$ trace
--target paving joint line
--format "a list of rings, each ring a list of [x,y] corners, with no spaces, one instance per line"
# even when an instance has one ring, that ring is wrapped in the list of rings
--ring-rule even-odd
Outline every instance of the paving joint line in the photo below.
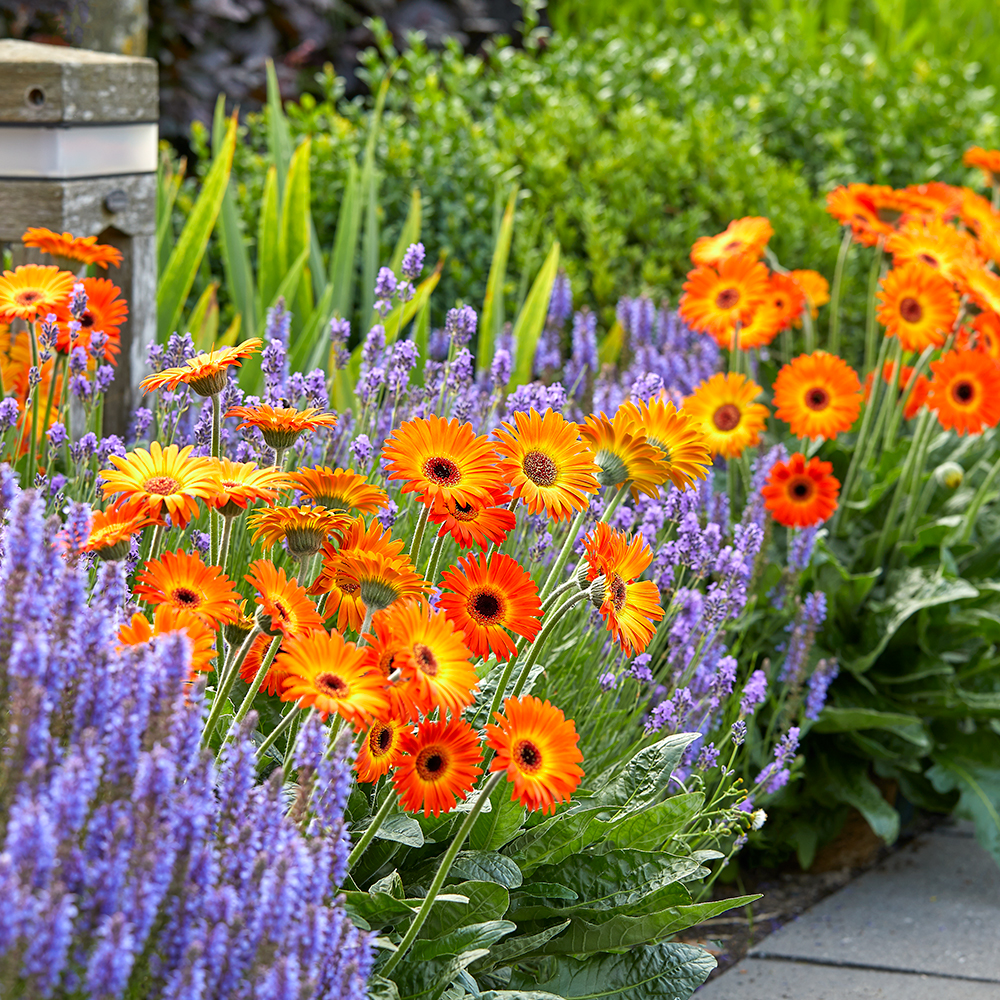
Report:
[[[1000,984],[1000,980],[993,978],[986,978],[954,974],[866,964],[858,962],[842,961],[812,957],[786,955],[757,951],[747,954],[748,959],[807,964],[823,967],[844,968],[865,971],[871,971],[970,982],[984,983],[994,985]]]

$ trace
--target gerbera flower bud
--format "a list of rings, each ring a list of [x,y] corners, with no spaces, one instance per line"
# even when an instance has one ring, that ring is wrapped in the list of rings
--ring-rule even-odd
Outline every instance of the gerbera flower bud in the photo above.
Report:
[[[964,471],[961,466],[954,462],[946,462],[936,468],[934,473],[936,481],[950,490],[957,490],[962,484],[964,480]]]

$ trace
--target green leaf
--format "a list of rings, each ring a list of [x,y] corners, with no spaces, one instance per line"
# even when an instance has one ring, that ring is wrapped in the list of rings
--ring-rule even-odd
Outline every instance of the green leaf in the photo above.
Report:
[[[888,729],[892,730],[907,729],[913,726],[916,721],[913,716],[900,713],[886,712],[866,708],[825,706],[812,728],[813,732],[832,733],[868,729]]]
[[[355,264],[360,227],[362,206],[358,167],[352,161],[348,168],[348,177],[340,207],[330,260],[329,281],[333,288],[332,310],[334,314],[342,318],[350,318],[352,314],[355,277]]]
[[[228,184],[235,147],[237,128],[235,121],[230,121],[219,155],[214,157],[197,199],[160,279],[157,295],[158,338],[162,341],[177,328],[183,308],[206,250]]]
[[[412,917],[420,907],[421,900],[404,901],[396,899],[387,893],[372,890],[368,892],[352,891],[343,892],[346,907],[351,915],[356,915],[367,921],[372,927],[380,927],[398,917]]]
[[[889,845],[898,838],[900,821],[898,812],[888,803],[867,775],[868,763],[863,761],[854,761],[853,765],[844,759],[827,757],[822,759],[822,772],[828,787],[837,800],[853,806],[862,814],[874,833]]]
[[[156,209],[156,236],[158,273],[162,274],[165,270],[173,243],[173,225],[172,214],[175,202],[185,175],[186,159],[182,159],[176,172],[169,170],[169,162],[165,154],[159,161]]]
[[[401,1000],[437,1000],[465,967],[488,953],[485,949],[477,949],[462,953],[456,957],[426,961],[417,961],[409,956],[393,972]]]
[[[468,880],[494,882],[508,889],[513,889],[522,885],[522,875],[515,862],[509,858],[495,851],[475,850],[459,851],[450,873]]]
[[[262,314],[269,304],[275,300],[275,294],[282,277],[278,254],[279,232],[279,199],[276,170],[272,165],[266,175],[258,219],[257,246],[257,270],[260,301],[258,312]]]
[[[697,738],[699,734],[682,733],[669,736],[637,752],[608,784],[598,789],[593,803],[601,805],[618,814],[631,814],[658,800],[665,793],[672,773],[679,763],[684,751]]]
[[[390,261],[389,266],[398,277],[401,268],[403,256],[410,245],[419,242],[420,238],[422,222],[422,202],[419,188],[414,187],[411,192],[410,205]]]
[[[395,983],[374,973],[368,980],[366,990],[366,1000],[400,1000],[398,990]]]
[[[295,150],[290,163],[282,201],[278,251],[279,271],[287,273],[291,264],[305,253],[307,261],[311,250],[310,193],[309,159],[312,141],[307,137]],[[312,285],[307,281],[299,283],[296,303],[289,303],[295,314],[295,321],[298,326],[308,321],[313,310]]]
[[[515,896],[518,902],[512,901],[512,906],[521,905],[520,900],[524,897],[547,899],[577,900],[579,897],[577,893],[565,886],[555,883],[540,882],[533,877],[530,882],[521,886]]]
[[[598,359],[600,364],[616,364],[624,344],[625,335],[624,330],[620,322],[616,320],[606,336],[602,339],[598,352]]]
[[[424,364],[428,355],[428,346],[430,327],[430,302],[429,297],[418,310],[414,325],[413,340],[418,353],[418,362],[411,374],[411,380],[417,385],[423,386],[424,382]]]
[[[481,960],[471,971],[475,972],[497,967],[535,953],[569,926],[571,921],[567,919],[536,933],[509,938],[491,947],[489,956]]]
[[[275,290],[270,300],[262,300],[259,316],[260,325],[263,327],[267,311],[275,306],[278,300],[283,298],[287,304],[293,301],[302,278],[309,253],[307,246],[292,264]]]
[[[375,834],[375,838],[397,842],[412,847],[418,848],[423,846],[424,842],[423,833],[419,823],[411,816],[405,813],[397,813],[387,817]]]
[[[420,938],[431,939],[443,936],[463,926],[502,918],[509,907],[509,893],[503,886],[493,882],[470,881],[450,887],[453,894],[459,894],[468,897],[468,903],[437,902],[420,931]]]
[[[480,372],[488,370],[492,362],[495,342],[503,326],[504,318],[504,291],[507,264],[512,240],[515,209],[519,187],[513,186],[499,228],[492,258],[480,320],[477,353],[477,366]]]
[[[195,348],[200,351],[210,351],[217,335],[219,316],[218,303],[216,293],[219,286],[217,282],[211,282],[203,291],[185,325],[185,329],[191,333]]]
[[[469,846],[480,851],[495,851],[502,847],[515,837],[523,824],[526,812],[518,801],[512,800],[507,786],[500,784],[491,795],[492,810],[488,813],[480,813],[475,822],[469,836]]]
[[[276,172],[277,187],[279,198],[283,199],[286,179],[292,154],[292,143],[288,123],[283,110],[279,84],[272,59],[266,60],[266,99],[269,153]]]
[[[704,803],[704,793],[697,792],[678,794],[618,821],[606,823],[595,821],[593,833],[600,833],[617,847],[641,850],[654,850],[678,834],[689,821],[698,814]]]
[[[518,990],[514,991],[502,990],[490,990],[478,994],[478,1000],[564,1000],[564,998],[547,992],[532,990]]]
[[[546,320],[552,288],[558,272],[560,244],[555,240],[536,277],[514,325],[512,337],[515,356],[513,368],[512,384],[516,386],[531,381],[535,354],[538,340]]]
[[[684,944],[668,943],[635,949],[625,954],[600,956],[583,960],[567,957],[557,959],[542,981],[536,982],[527,974],[514,970],[511,980],[511,987],[529,990],[536,989],[554,993],[566,1000],[597,1000],[601,998],[619,998],[623,1000],[677,1000],[689,997],[707,978],[716,965],[715,959],[703,949]]]
[[[417,940],[410,954],[415,961],[426,961],[443,956],[458,955],[474,949],[489,949],[501,938],[517,930],[517,924],[507,920],[493,920],[480,923],[467,925],[446,935],[429,940]]]

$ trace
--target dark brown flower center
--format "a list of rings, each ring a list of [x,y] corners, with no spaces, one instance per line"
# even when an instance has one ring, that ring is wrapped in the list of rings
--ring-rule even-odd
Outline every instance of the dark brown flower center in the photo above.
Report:
[[[876,211],[879,221],[891,225],[895,225],[903,214],[900,210],[887,207],[879,207]]]
[[[976,394],[974,385],[970,382],[966,380],[959,380],[952,386],[952,395],[957,402],[962,405],[967,405],[974,400]]]
[[[808,407],[813,410],[818,411],[825,409],[830,405],[830,395],[824,388],[817,386],[809,389],[806,393],[805,398],[805,402]]]
[[[606,585],[608,595],[610,596],[612,604],[616,613],[621,611],[624,607],[627,599],[627,589],[625,583],[619,575],[615,574]]]
[[[542,487],[550,487],[556,482],[558,471],[556,464],[549,456],[539,451],[532,451],[525,455],[521,465],[526,476],[535,484]]]
[[[92,328],[95,324],[95,317],[88,311],[83,313],[80,319],[81,328],[86,329]]]
[[[937,258],[930,254],[925,252],[918,254],[918,259],[931,266],[936,268],[940,268],[940,263]]]
[[[713,415],[713,422],[717,429],[724,432],[731,432],[738,426],[741,420],[741,413],[738,407],[732,403],[726,403],[717,408]]]
[[[16,302],[22,306],[28,306],[33,304],[38,301],[43,297],[40,291],[33,289],[26,289],[17,293],[14,297]]]
[[[327,672],[322,672],[315,679],[315,686],[324,693],[334,698],[345,698],[349,693],[349,686],[340,676]]]
[[[356,582],[352,580],[346,580],[343,582],[338,582],[339,589],[345,594],[348,595],[353,596],[359,593],[360,589],[360,585]]]
[[[185,607],[198,607],[202,602],[202,597],[196,592],[188,588],[179,587],[170,592],[173,602]]]
[[[542,764],[543,756],[535,743],[527,739],[522,739],[515,747],[512,755],[521,771],[531,773],[538,771]]]
[[[907,296],[902,299],[899,306],[900,314],[905,321],[911,323],[919,323],[923,316],[923,309],[920,303],[915,298]]]
[[[416,643],[413,647],[413,654],[416,664],[423,673],[432,677],[436,676],[438,672],[438,662],[431,648],[424,644],[420,643]]]
[[[738,289],[730,287],[725,289],[717,294],[716,299],[716,305],[719,309],[726,310],[732,309],[739,301],[740,297],[740,293]]]
[[[815,485],[811,479],[807,477],[798,477],[789,483],[788,489],[788,493],[791,499],[796,502],[804,502],[811,498],[815,491]]]
[[[291,618],[290,613],[286,606],[279,601],[273,601],[275,611],[272,617],[278,617],[283,621],[287,621]]]
[[[432,746],[424,749],[418,754],[415,764],[415,768],[419,776],[425,781],[436,782],[446,776],[446,769],[447,759],[440,746]]]
[[[472,595],[468,603],[468,609],[472,618],[480,625],[490,625],[499,624],[503,617],[503,602],[499,594],[490,590],[480,590]]]
[[[453,511],[453,515],[456,520],[466,522],[476,520],[480,512],[479,509],[470,504],[456,504]]]
[[[461,478],[460,471],[456,463],[445,457],[432,457],[425,461],[423,467],[423,474],[430,481],[438,485],[447,486],[453,485],[459,482]]]
[[[393,741],[391,729],[387,726],[379,723],[376,723],[369,737],[369,748],[373,755],[378,756],[383,756],[390,750]]]
[[[149,493],[164,496],[171,495],[178,492],[179,482],[170,476],[153,476],[142,485],[145,491]]]
[[[741,249],[743,245],[742,241],[738,240],[732,240],[726,244],[724,251],[728,253],[732,253]]]

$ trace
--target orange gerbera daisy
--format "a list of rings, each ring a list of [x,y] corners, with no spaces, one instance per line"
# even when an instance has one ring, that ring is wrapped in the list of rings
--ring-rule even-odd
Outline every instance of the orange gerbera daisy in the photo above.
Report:
[[[810,355],[801,355],[781,368],[774,384],[775,417],[788,423],[793,435],[800,437],[831,439],[852,427],[860,412],[862,401],[861,384],[855,371],[840,358],[824,351],[816,351]]]
[[[979,259],[974,240],[966,233],[962,233],[937,218],[923,221],[908,223],[886,240],[886,251],[893,255],[894,266],[899,267],[909,263],[923,264],[936,270],[951,282],[961,281],[965,268],[979,265]]]
[[[924,183],[909,185],[900,192],[909,205],[908,213],[916,217],[948,219],[959,212],[965,189],[940,182],[933,181]]]
[[[463,633],[458,631],[443,611],[432,610],[425,599],[396,604],[389,613],[388,624],[400,643],[394,658],[394,666],[401,670],[403,680],[407,683],[407,695],[423,715],[430,715],[433,710],[448,711],[456,717],[472,702],[479,682],[470,661],[471,652],[463,640]]]
[[[101,559],[111,561],[125,559],[129,553],[131,536],[155,522],[142,507],[124,499],[119,499],[103,511],[93,509],[90,534],[86,543],[81,550],[85,552],[95,552]]]
[[[301,702],[302,707],[314,707],[324,721],[332,713],[338,713],[358,730],[368,726],[374,718],[384,718],[389,706],[383,677],[372,665],[366,649],[358,649],[353,642],[346,642],[339,633],[329,633],[321,629],[285,639],[275,661],[287,674],[283,682],[282,701]]]
[[[624,483],[631,483],[632,496],[637,498],[640,492],[655,497],[659,495],[659,485],[668,480],[668,463],[664,461],[664,452],[649,442],[642,428],[633,423],[631,412],[620,408],[612,422],[604,413],[589,415],[580,427],[580,434],[589,446],[598,469],[597,480],[601,486],[621,487]]]
[[[147,393],[164,388],[174,391],[181,383],[189,385],[194,392],[205,397],[214,396],[222,392],[227,384],[229,366],[241,366],[243,359],[249,357],[260,349],[262,342],[259,338],[253,338],[233,347],[222,347],[207,353],[202,352],[185,362],[183,366],[167,369],[144,378],[139,385]],[[246,408],[238,407],[228,411],[227,416],[239,415],[234,411]]]
[[[762,388],[742,374],[723,374],[719,373],[697,386],[693,394],[685,398],[681,412],[686,413],[704,434],[707,447],[712,455],[720,455],[727,459],[737,458],[747,448],[758,444],[769,413],[767,407],[752,401],[762,392]]]
[[[638,403],[624,402],[615,417],[631,424],[633,431],[643,431],[649,443],[663,453],[660,463],[665,467],[667,478],[676,488],[683,490],[692,485],[694,480],[707,478],[706,469],[712,462],[704,434],[688,413],[678,411],[672,402],[660,398]]]
[[[936,410],[940,424],[945,430],[954,429],[960,436],[970,433],[979,433],[986,427],[996,426],[1000,417],[1000,369],[992,358],[979,351],[958,351],[952,350],[930,364],[933,374],[926,403],[932,410]]]
[[[255,427],[259,428],[265,442],[269,447],[280,450],[290,447],[297,441],[302,432],[320,427],[334,427],[337,422],[337,415],[324,412],[317,408],[310,408],[300,411],[292,407],[277,408],[264,404],[256,406],[244,406],[232,407],[227,411],[226,416],[240,419],[239,428]]]
[[[250,647],[240,667],[239,676],[246,684],[252,684],[263,663],[265,657],[273,641],[272,635],[261,635],[256,637]],[[288,676],[287,669],[277,661],[277,655],[273,659],[259,689],[269,696],[279,695],[283,689],[283,682]]]
[[[405,754],[399,762],[393,776],[393,783],[399,795],[400,804],[409,812],[423,811],[425,816],[450,812],[472,789],[477,777],[483,770],[477,766],[483,759],[478,735],[466,721],[458,719],[447,722],[426,722],[419,726],[415,734],[406,733],[401,737]]]
[[[119,297],[122,290],[107,278],[84,278],[82,282],[87,298],[87,307],[79,317],[79,330],[72,335],[68,324],[75,318],[70,312],[68,299],[55,311],[59,324],[55,347],[60,353],[67,354],[76,346],[81,346],[89,350],[92,334],[103,331],[107,339],[104,349],[104,358],[114,364],[120,349],[120,327],[128,318],[128,306],[126,300]]]
[[[788,327],[800,318],[802,312],[806,305],[806,296],[803,290],[792,274],[775,272],[770,275],[767,302],[776,309],[781,319],[781,328]]]
[[[193,445],[180,449],[175,444],[163,449],[155,439],[148,450],[136,449],[123,457],[110,454],[109,459],[117,470],[104,469],[100,473],[104,497],[119,493],[132,502],[142,501],[151,517],[160,518],[165,508],[174,523],[182,529],[199,514],[197,497],[207,501],[219,491],[219,478],[217,470],[208,459],[192,456]]]
[[[922,263],[911,263],[892,269],[882,281],[878,297],[880,304],[877,315],[878,319],[885,327],[888,335],[898,337],[904,350],[921,351],[930,346],[940,346],[953,327],[958,313],[958,298],[950,282],[934,269]]]
[[[287,475],[297,488],[314,503],[333,510],[358,514],[372,514],[388,505],[388,498],[385,491],[369,483],[365,478],[352,470],[334,469],[326,467],[300,469]]]
[[[122,263],[122,252],[111,245],[97,244],[97,236],[81,237],[74,237],[68,232],[59,234],[42,227],[29,227],[20,239],[24,246],[33,247],[51,255],[79,261],[86,264],[97,264],[106,270],[109,263],[117,267]]]
[[[996,175],[1000,174],[1000,150],[986,150],[976,145],[966,150],[963,156],[963,164],[970,167],[980,168],[984,175],[986,184],[991,185],[995,183]]]
[[[390,706],[386,717],[405,722],[418,719],[419,711],[412,696],[415,692],[414,684],[402,679],[398,670],[396,660],[403,652],[404,637],[397,633],[392,626],[392,617],[395,607],[373,615],[370,631],[365,634],[370,660],[386,681]]]
[[[696,265],[714,267],[731,257],[737,255],[746,255],[755,260],[761,257],[774,231],[768,219],[764,217],[745,217],[731,222],[725,231],[715,236],[703,236],[696,240],[691,251],[691,260]]]
[[[513,499],[503,488],[493,488],[491,505],[483,505],[476,501],[461,505],[452,500],[442,505],[438,503],[431,510],[428,521],[441,527],[438,534],[441,538],[449,533],[461,548],[470,548],[478,545],[485,550],[489,544],[501,545],[516,524],[515,514],[507,506]]]
[[[449,591],[442,594],[437,602],[457,628],[464,632],[464,640],[475,655],[485,658],[492,652],[498,660],[505,660],[515,653],[515,647],[506,629],[533,641],[540,629],[541,606],[536,583],[512,557],[496,553],[490,559],[482,552],[478,559],[472,555],[459,559],[458,567],[453,566],[442,574],[442,586]]]
[[[972,321],[972,325],[977,334],[977,347],[996,361],[1000,361],[1000,315],[990,310],[986,310],[976,315]]]
[[[406,723],[391,719],[384,721],[374,720],[360,745],[354,765],[359,782],[366,783],[374,782],[394,768],[403,759],[403,738],[412,728]]]
[[[741,323],[737,332],[736,326],[732,326],[726,333],[713,336],[719,346],[731,350],[735,344],[740,351],[769,345],[786,325],[784,312],[771,302],[767,301],[756,308],[745,322]]]
[[[152,624],[144,614],[138,612],[133,615],[129,624],[123,624],[119,630],[119,643],[123,646],[138,646],[149,642],[159,635],[184,632],[191,643],[191,671],[207,672],[213,669],[212,661],[217,656],[214,647],[215,633],[198,615],[170,604],[159,604],[156,609]]]
[[[912,210],[913,202],[902,192],[898,192],[890,187],[855,183],[834,189],[827,195],[827,211],[843,224],[851,227],[856,242],[872,246],[895,231],[895,226],[907,210]]]
[[[29,264],[16,267],[14,271],[4,271],[0,279],[0,319],[7,320],[18,318],[30,321],[54,312],[68,300],[76,279],[74,275],[55,266]]]
[[[317,506],[264,508],[252,511],[247,520],[248,527],[255,529],[251,540],[253,544],[261,540],[263,549],[269,549],[283,538],[286,543],[289,553],[300,559],[315,555],[332,535],[339,533],[349,524],[350,519],[342,513]]]
[[[554,814],[556,804],[568,801],[584,776],[580,763],[583,759],[574,722],[566,719],[561,710],[535,697],[526,696],[521,698],[507,698],[504,703],[504,715],[495,712],[496,725],[486,724],[486,742],[497,754],[490,766],[490,771],[506,771],[513,788],[511,798],[530,810]]]
[[[416,570],[408,556],[402,555],[391,557],[358,549],[340,553],[338,569],[347,583],[356,584],[358,597],[368,612],[383,611],[401,599],[420,597],[430,591],[430,587]]]
[[[153,604],[169,603],[178,608],[193,612],[214,625],[236,620],[239,615],[237,603],[240,597],[231,580],[216,566],[206,566],[197,554],[178,551],[164,553],[159,559],[146,561],[143,572],[136,577],[135,595]]]
[[[680,316],[694,329],[706,332],[718,339],[727,335],[731,338],[735,324],[748,321],[755,310],[765,302],[768,290],[768,270],[763,264],[745,255],[725,259],[717,271],[707,267],[699,267],[688,273],[679,307]]]
[[[289,477],[273,467],[259,468],[255,462],[237,463],[227,458],[209,459],[221,478],[219,491],[206,503],[218,509],[223,516],[230,517],[239,516],[252,502],[261,501],[273,506],[281,491],[290,487]]]
[[[457,419],[447,421],[433,415],[404,423],[388,438],[383,449],[383,457],[388,460],[389,480],[404,480],[403,492],[415,492],[422,503],[431,504],[436,501],[468,504],[473,501],[490,502],[492,488],[500,485],[496,455],[490,442],[485,436],[476,436],[468,423],[461,425]]]
[[[652,551],[639,534],[629,542],[623,532],[611,529],[603,522],[598,522],[593,533],[584,540],[586,561],[588,565],[588,579],[592,580],[591,601],[604,617],[608,630],[626,653],[632,655],[645,649],[655,633],[656,625],[664,616],[658,588],[651,582],[637,579],[652,562]]]
[[[544,511],[554,520],[569,520],[575,512],[587,506],[590,494],[598,492],[597,470],[589,448],[580,438],[579,427],[548,408],[542,416],[533,408],[529,413],[519,412],[513,415],[513,422],[505,422],[494,433],[498,442],[496,450],[501,457],[496,466],[515,497],[523,500],[532,515]]]
[[[294,579],[287,579],[284,569],[278,569],[268,560],[256,560],[248,566],[249,571],[244,577],[258,592],[257,603],[269,620],[269,624],[262,622],[262,628],[270,635],[297,635],[309,630],[322,627],[322,620],[309,598],[305,589]]]
[[[813,270],[796,270],[789,272],[789,276],[799,287],[807,300],[812,318],[817,319],[819,308],[830,302],[829,284],[825,277]]]
[[[1000,313],[1000,277],[982,267],[969,269],[964,273],[965,285],[973,301],[982,309]]]
[[[832,474],[832,464],[814,457],[807,462],[802,453],[794,453],[787,463],[779,461],[772,467],[766,484],[762,489],[766,507],[780,524],[790,527],[808,527],[826,521],[836,510],[840,484]]]

